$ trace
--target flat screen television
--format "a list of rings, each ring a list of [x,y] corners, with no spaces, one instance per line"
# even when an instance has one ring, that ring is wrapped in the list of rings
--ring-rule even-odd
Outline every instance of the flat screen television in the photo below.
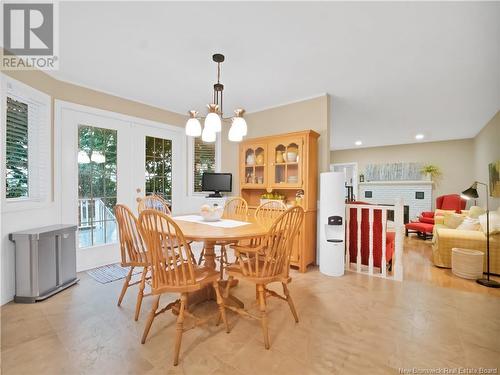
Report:
[[[209,173],[205,172],[202,176],[202,191],[209,192],[213,192],[213,194],[210,194],[209,197],[222,197],[220,192],[232,192],[232,173]]]

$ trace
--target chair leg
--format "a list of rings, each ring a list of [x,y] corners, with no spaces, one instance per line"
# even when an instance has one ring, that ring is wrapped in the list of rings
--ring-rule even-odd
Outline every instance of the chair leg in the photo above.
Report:
[[[287,301],[289,305],[291,311],[294,317],[296,323],[300,322],[299,321],[297,313],[292,299],[287,286],[286,283],[282,283],[284,293]]]
[[[134,267],[135,266],[131,266],[129,272],[126,277],[123,285],[122,289],[117,305],[120,306],[125,294],[127,289],[128,289],[132,274]]]
[[[268,326],[268,322],[266,308],[266,301],[265,290],[264,285],[258,285],[259,299],[259,304],[261,315],[261,323],[263,332],[264,340],[264,344],[266,349],[270,349],[269,339]]]
[[[226,331],[228,334],[230,331],[227,319],[226,312],[223,300],[219,289],[219,285],[217,281],[216,280],[213,284],[213,288],[214,288],[216,294],[216,298],[219,310],[219,316],[217,321],[217,325],[219,325],[220,321],[220,317],[221,318],[225,325]]]
[[[227,281],[226,282],[226,287],[224,291],[223,296],[224,298],[228,298],[229,297],[229,293],[231,285],[233,278],[233,276],[229,276]]]
[[[220,279],[223,280],[224,274],[224,267],[226,263],[226,252],[225,245],[221,245],[220,266]]]
[[[139,285],[139,290],[137,298],[135,314],[135,321],[137,321],[139,317],[140,312],[143,298],[144,294],[146,275],[147,277],[148,268],[144,267],[142,272],[141,281]]]
[[[151,310],[144,330],[143,335],[141,342],[143,345],[145,342],[147,337],[154,319],[156,315],[156,311],[157,311],[159,305],[160,295],[156,296],[155,297],[153,303],[152,309]]]
[[[176,329],[176,340],[174,352],[174,366],[178,365],[179,354],[181,345],[183,330],[183,326],[185,309],[187,300],[187,293],[181,293],[181,301],[180,305],[179,314],[177,318]]]
[[[202,260],[203,260],[205,249],[203,248],[201,253],[200,254],[197,264],[200,265],[201,265]]]

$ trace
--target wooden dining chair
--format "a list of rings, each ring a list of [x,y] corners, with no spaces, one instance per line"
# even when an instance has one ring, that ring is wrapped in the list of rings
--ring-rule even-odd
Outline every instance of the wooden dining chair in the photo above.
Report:
[[[242,220],[246,220],[248,216],[248,206],[247,201],[240,197],[236,197],[232,198],[229,198],[224,205],[224,211],[222,215],[222,219]],[[235,242],[218,242],[215,244],[221,247],[220,251],[220,255],[216,256],[216,259],[219,260],[220,264],[221,280],[223,275],[225,265],[229,264],[227,257],[226,245],[227,246]],[[200,264],[205,254],[205,249],[203,249],[198,260],[198,264]]]
[[[142,342],[144,344],[154,319],[158,315],[170,309],[177,314],[176,333],[176,341],[174,351],[174,365],[178,364],[182,335],[185,330],[183,326],[185,315],[195,318],[195,326],[204,323],[208,319],[199,319],[187,310],[187,294],[211,285],[214,289],[219,310],[218,315],[224,323],[227,332],[229,332],[224,303],[218,286],[218,271],[198,266],[191,255],[191,250],[181,230],[172,218],[165,214],[154,210],[144,210],[139,217],[139,227],[152,259],[151,264],[152,293],[155,297],[151,311],[143,333]],[[163,308],[159,309],[160,296],[165,293],[180,293],[180,299],[167,305]],[[174,242],[178,243],[175,247]]]
[[[258,206],[255,212],[255,218],[257,222],[268,227],[269,227],[274,223],[275,219],[281,215],[287,208],[283,202],[275,200],[270,200]]]
[[[224,206],[224,211],[222,217],[223,219],[242,220],[246,220],[248,217],[248,206],[247,201],[240,197],[235,197],[227,200]],[[234,243],[229,241],[218,241],[215,245],[220,247],[220,255],[215,256],[217,261],[218,259],[220,266],[220,278],[223,279],[224,267],[230,264],[229,260],[228,260],[226,247]],[[198,260],[198,264],[200,264],[204,256],[205,250],[203,249]]]
[[[248,214],[248,205],[245,199],[238,197],[234,197],[227,200],[224,206],[223,218],[236,220],[240,219],[246,219]]]
[[[121,255],[121,267],[131,267],[126,277],[118,301],[118,306],[120,306],[128,288],[133,285],[139,284],[135,313],[135,320],[137,321],[139,316],[144,293],[145,286],[149,265],[148,255],[142,238],[139,232],[137,224],[137,219],[130,209],[126,206],[121,204],[117,204],[114,209],[115,215],[118,225],[119,239]],[[135,267],[142,267],[142,273],[140,281],[131,282],[132,273]]]
[[[226,268],[229,277],[224,294],[225,298],[229,297],[229,286],[234,277],[254,283],[258,291],[260,316],[255,316],[241,308],[227,305],[227,308],[246,316],[252,317],[261,321],[264,338],[265,349],[270,349],[268,326],[268,319],[266,309],[266,296],[272,296],[277,297],[287,302],[296,322],[298,322],[298,316],[287,286],[291,281],[289,274],[290,260],[293,241],[298,233],[304,216],[303,207],[297,206],[287,210],[278,217],[271,226],[267,234],[259,246],[245,245],[233,245],[237,258],[236,264]],[[282,284],[284,296],[268,289],[267,285],[278,281]]]
[[[143,211],[147,209],[153,209],[161,212],[165,214],[170,216],[171,213],[168,202],[160,196],[156,194],[151,194],[151,195],[140,198],[137,199],[138,203],[138,212],[139,214]]]

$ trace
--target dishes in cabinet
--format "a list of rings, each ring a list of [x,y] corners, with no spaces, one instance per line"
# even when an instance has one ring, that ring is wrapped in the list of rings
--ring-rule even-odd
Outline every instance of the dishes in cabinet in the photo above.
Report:
[[[257,155],[255,161],[257,165],[263,165],[264,163],[264,157],[262,153]]]
[[[284,159],[283,151],[278,151],[280,150],[276,151],[276,163],[284,163],[285,160]]]
[[[255,155],[253,154],[249,154],[246,159],[246,164],[250,166],[253,166],[255,163]]]
[[[286,157],[287,162],[294,163],[298,161],[298,155],[296,151],[288,151]]]

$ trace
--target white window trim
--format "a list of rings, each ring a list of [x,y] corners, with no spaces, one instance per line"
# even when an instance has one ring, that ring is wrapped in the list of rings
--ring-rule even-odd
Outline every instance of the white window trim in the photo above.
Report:
[[[2,138],[1,173],[0,181],[1,189],[2,212],[8,212],[43,208],[53,204],[52,192],[53,180],[52,182],[53,172],[52,150],[53,144],[52,139],[52,108],[51,103],[52,99],[50,95],[35,89],[21,82],[9,77],[4,74],[0,74],[1,85],[0,108]],[[6,112],[7,108],[6,103],[8,95],[21,100],[35,102],[41,105],[42,112],[40,116],[42,126],[46,127],[45,134],[48,134],[48,139],[43,141],[48,142],[48,149],[49,149],[46,172],[48,176],[43,182],[48,186],[42,187],[45,192],[45,196],[41,198],[31,196],[34,182],[29,175],[29,182],[30,196],[25,198],[6,198],[5,180],[6,172],[6,150],[5,146],[6,132]],[[41,182],[40,178],[37,183]]]
[[[187,159],[188,181],[188,196],[197,197],[204,197],[208,194],[205,192],[194,192],[194,172],[193,168],[194,160],[194,137],[187,136],[187,145],[188,155]],[[221,158],[221,139],[222,133],[217,133],[217,136],[215,144],[215,172],[220,174]]]

